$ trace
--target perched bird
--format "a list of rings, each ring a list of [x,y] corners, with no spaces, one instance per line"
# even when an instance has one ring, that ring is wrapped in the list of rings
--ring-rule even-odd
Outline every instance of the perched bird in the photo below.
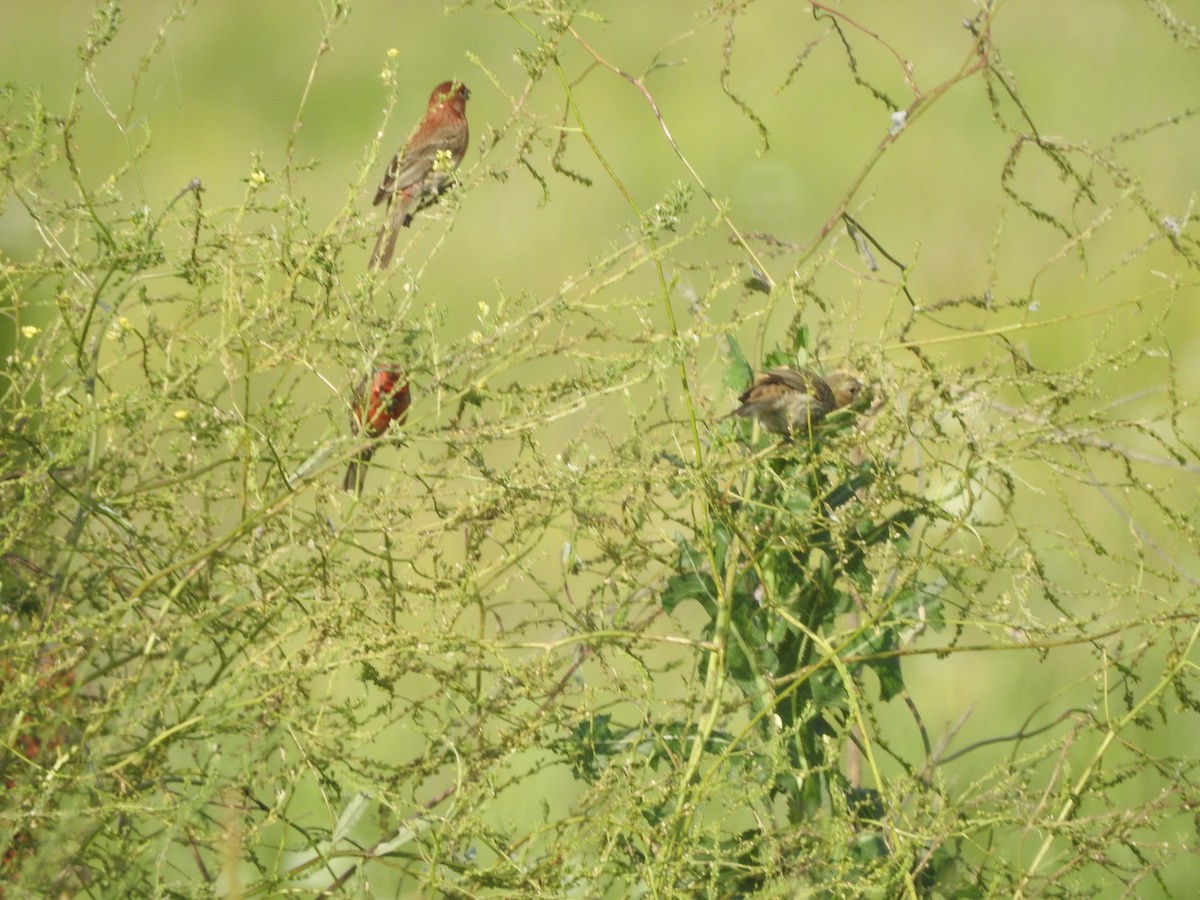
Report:
[[[834,398],[834,406],[832,411],[844,408],[856,402],[864,387],[862,381],[852,373],[845,370],[836,370],[827,375],[823,379],[833,392]]]
[[[465,110],[469,92],[465,85],[455,81],[447,81],[438,85],[431,94],[424,117],[391,162],[373,201],[376,206],[386,201],[389,218],[379,232],[369,265],[369,269],[386,268],[391,260],[400,228],[409,226],[414,213],[434,202],[450,183],[468,148],[469,133]]]
[[[384,434],[394,421],[402,425],[411,402],[410,385],[406,382],[401,383],[402,370],[394,364],[385,364],[378,367],[371,378],[365,378],[356,386],[350,414],[351,433],[371,439],[349,463],[343,484],[345,491],[361,494],[367,464],[378,447],[374,440]]]
[[[808,370],[785,367],[777,367],[757,377],[753,385],[739,396],[740,405],[732,415],[756,417],[766,431],[787,436],[807,432],[830,412],[853,403],[863,386],[853,374],[839,370],[822,377]]]

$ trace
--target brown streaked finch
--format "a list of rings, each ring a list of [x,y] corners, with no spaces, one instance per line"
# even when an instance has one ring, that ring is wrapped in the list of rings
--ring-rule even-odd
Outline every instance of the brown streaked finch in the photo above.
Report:
[[[406,381],[402,383],[402,370],[395,364],[379,365],[371,378],[365,378],[356,386],[350,413],[350,426],[353,434],[370,439],[371,443],[365,445],[349,463],[343,483],[344,490],[361,495],[367,465],[378,446],[375,440],[385,433],[394,422],[402,425],[411,402],[410,386]]]
[[[386,268],[391,260],[400,228],[409,226],[415,213],[434,202],[449,185],[468,148],[469,132],[465,109],[470,94],[466,86],[456,81],[447,81],[438,85],[431,94],[425,115],[389,165],[373,202],[376,206],[386,201],[388,220],[379,232],[369,265],[372,270]]]
[[[766,431],[789,437],[797,433],[808,433],[812,427],[830,413],[854,402],[862,388],[862,383],[851,373],[840,370],[821,376],[809,370],[786,367],[778,367],[756,377],[754,384],[739,396],[740,406],[731,415],[756,418]]]

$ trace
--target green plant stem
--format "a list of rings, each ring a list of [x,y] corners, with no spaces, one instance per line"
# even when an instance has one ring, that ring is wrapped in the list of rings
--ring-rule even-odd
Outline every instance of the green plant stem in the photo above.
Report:
[[[1081,804],[1090,783],[1096,775],[1103,759],[1120,734],[1166,692],[1185,669],[1195,669],[1190,656],[1200,637],[1200,622],[1193,629],[1186,645],[1176,655],[1173,663],[1148,693],[1124,715],[1114,723],[1107,711],[1107,699],[1110,693],[1105,689],[1107,727],[1102,740],[1071,789],[1067,798],[1048,827],[1048,831],[1034,858],[1023,874],[1014,894],[1016,898],[1025,898],[1031,880],[1035,877],[1050,850],[1058,829],[1073,817]],[[1111,668],[1106,666],[1103,671],[1108,674]]]

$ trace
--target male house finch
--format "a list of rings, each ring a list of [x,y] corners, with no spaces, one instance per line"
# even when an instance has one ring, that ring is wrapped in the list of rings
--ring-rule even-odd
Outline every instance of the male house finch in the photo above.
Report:
[[[369,269],[386,268],[391,259],[400,228],[410,225],[414,213],[429,205],[445,190],[466,153],[469,137],[465,108],[469,93],[465,85],[454,81],[447,81],[438,85],[431,94],[425,115],[405,144],[397,153],[389,166],[373,202],[377,205],[386,200],[389,218],[379,232],[369,265]],[[439,154],[445,153],[445,161],[437,165]]]
[[[412,400],[408,382],[401,383],[402,373],[399,367],[393,364],[385,364],[378,367],[371,379],[365,378],[356,386],[351,408],[350,423],[352,433],[372,439],[378,438],[386,432],[393,422],[402,423]],[[378,447],[373,440],[360,450],[356,457],[349,463],[343,484],[345,491],[361,494],[367,464]]]
[[[848,405],[854,401],[863,386],[851,373],[839,370],[822,377],[808,370],[785,367],[777,367],[757,377],[753,385],[739,396],[740,405],[732,415],[755,417],[767,431],[786,436],[807,432],[830,412]]]

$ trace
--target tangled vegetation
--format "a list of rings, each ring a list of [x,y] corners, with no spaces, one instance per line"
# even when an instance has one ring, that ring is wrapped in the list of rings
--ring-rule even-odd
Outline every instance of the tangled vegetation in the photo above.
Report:
[[[377,220],[368,202],[397,130],[443,75],[401,71],[403,57],[385,55],[378,138],[340,137],[361,160],[349,192],[302,148],[330,55],[353,22],[351,2],[323,3],[324,29],[280,156],[255,154],[231,203],[190,171],[162,196],[143,189],[159,145],[145,94],[197,10],[180,1],[149,45],[129,54],[122,3],[97,5],[69,100],[55,106],[33,84],[4,86],[0,210],[9,224],[0,253],[0,511],[2,872],[6,895],[181,896],[1173,896],[1196,881],[1197,442],[1197,227],[1165,161],[1194,156],[1197,107],[1180,105],[1044,126],[1035,103],[1043,4],[982,3],[953,27],[952,67],[884,5],[693,3],[684,15],[585,2],[463,3],[448,18],[486,26],[501,44],[458,47],[447,65],[472,86],[472,145],[454,186],[401,237],[391,271],[366,271]],[[728,415],[755,372],[777,365],[855,369],[868,385],[857,401],[787,441]],[[381,361],[403,360],[414,384],[408,419],[380,437],[361,499],[341,489],[342,472],[362,447],[346,428],[352,384]],[[1156,53],[1193,70],[1198,30],[1160,3],[1146,3],[1136,24]],[[724,180],[706,149],[740,134],[745,160]],[[122,163],[97,172],[96,122],[122,138]],[[1065,40],[1055,61],[1082,67],[1084,50]]]

